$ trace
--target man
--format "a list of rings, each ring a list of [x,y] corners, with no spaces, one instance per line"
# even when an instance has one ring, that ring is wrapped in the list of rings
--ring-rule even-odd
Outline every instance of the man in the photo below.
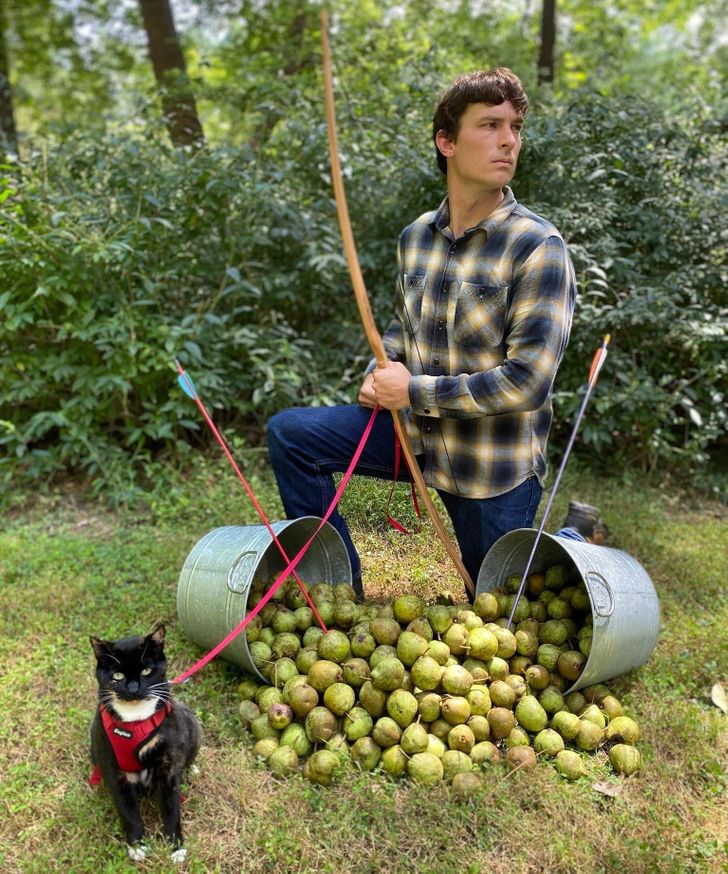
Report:
[[[333,473],[347,468],[374,406],[406,411],[408,431],[426,482],[436,488],[450,516],[466,568],[475,582],[485,553],[500,536],[515,528],[531,526],[542,492],[546,443],[552,419],[551,395],[554,378],[568,340],[575,298],[574,272],[563,239],[554,227],[517,203],[508,185],[515,172],[528,100],[516,75],[503,68],[460,76],[442,96],[432,121],[437,163],[447,179],[447,196],[438,209],[424,214],[404,230],[399,241],[396,315],[383,338],[390,364],[383,369],[371,366],[359,393],[359,405],[287,410],[271,418],[268,430],[270,456],[287,516],[323,515],[334,497]],[[394,468],[394,432],[391,415],[380,413],[355,473],[392,480]],[[336,511],[330,520],[344,539],[351,559],[355,590],[362,596],[361,563],[342,516]]]

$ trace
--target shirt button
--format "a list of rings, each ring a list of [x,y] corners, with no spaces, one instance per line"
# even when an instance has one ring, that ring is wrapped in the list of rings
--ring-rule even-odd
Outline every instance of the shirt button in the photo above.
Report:
[[[425,429],[425,432],[429,434],[429,432],[430,434],[432,429],[431,426],[427,426]]]
[[[435,356],[433,359],[433,363],[435,364],[439,364],[440,360],[439,356]]]
[[[443,320],[439,320],[437,324],[438,330],[442,330],[444,326],[444,324]]]

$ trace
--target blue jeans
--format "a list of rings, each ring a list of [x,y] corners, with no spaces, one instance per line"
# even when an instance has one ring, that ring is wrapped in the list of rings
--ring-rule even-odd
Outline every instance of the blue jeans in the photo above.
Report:
[[[332,474],[347,470],[372,411],[358,405],[343,406],[287,409],[273,416],[268,423],[268,443],[271,462],[287,518],[297,518],[308,515],[323,517],[334,497],[335,489]],[[485,554],[499,537],[516,528],[531,527],[543,490],[534,475],[506,494],[484,499],[465,498],[438,489],[439,495],[450,516],[466,569],[475,583]],[[355,474],[389,480],[394,480],[394,427],[391,413],[382,409],[378,414],[366,445],[355,470]],[[361,595],[361,563],[346,524],[337,507],[329,519],[342,537],[350,558],[355,587]],[[407,481],[409,477],[403,462],[398,479]],[[417,457],[422,468],[424,458]]]

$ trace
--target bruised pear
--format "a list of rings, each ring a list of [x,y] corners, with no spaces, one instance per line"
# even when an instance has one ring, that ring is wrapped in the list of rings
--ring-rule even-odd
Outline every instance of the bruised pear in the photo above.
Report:
[[[423,655],[427,649],[428,642],[425,638],[414,632],[405,630],[400,635],[397,641],[397,655],[400,661],[406,666],[411,668],[419,657]]]
[[[509,770],[522,769],[528,769],[536,766],[537,759],[534,751],[530,746],[520,745],[509,748],[506,753],[506,760]]]
[[[400,742],[399,742],[402,749],[406,754],[411,755],[422,752],[427,750],[429,740],[427,731],[421,724],[414,722],[408,725],[402,732]]]
[[[442,781],[444,774],[444,770],[441,759],[431,753],[423,752],[412,756],[408,762],[407,767],[407,771],[409,775],[416,783],[427,786],[432,786]]]
[[[471,715],[471,710],[470,705],[466,698],[461,696],[448,696],[443,699],[440,706],[442,718],[451,725],[465,724]]]
[[[375,688],[370,680],[366,680],[360,689],[359,696],[359,701],[362,707],[373,717],[377,718],[383,714],[385,709],[385,704],[387,700],[387,693],[382,690]]]
[[[416,595],[403,595],[396,598],[392,605],[394,616],[398,623],[402,624],[406,624],[423,615],[426,605],[425,600]]]
[[[465,696],[473,684],[473,678],[469,671],[459,665],[451,665],[443,670],[440,682],[445,693],[457,696]]]
[[[557,669],[560,674],[568,680],[575,681],[579,677],[583,670],[586,663],[586,657],[579,651],[570,650],[561,654],[558,659],[557,664]]]
[[[496,745],[489,741],[483,741],[476,744],[472,749],[470,754],[472,761],[476,764],[481,764],[487,762],[498,762],[501,758],[501,753]]]
[[[406,773],[408,761],[408,758],[397,744],[384,750],[381,755],[380,764],[383,771],[393,777],[397,778]]]
[[[473,603],[473,612],[485,621],[493,621],[500,617],[500,610],[497,598],[490,592],[483,592],[476,597]]]
[[[425,655],[435,660],[440,666],[444,666],[447,662],[451,655],[449,647],[443,641],[433,640],[428,645]]]
[[[390,717],[394,719],[401,728],[406,728],[414,719],[418,711],[418,704],[417,700],[413,694],[403,689],[396,689],[389,696],[386,701],[386,709]]]
[[[623,775],[628,776],[638,771],[641,767],[641,756],[638,750],[634,746],[623,743],[619,743],[609,749],[609,757],[610,763],[616,772]]]
[[[553,729],[546,728],[538,733],[533,740],[533,747],[536,753],[544,755],[548,757],[554,757],[560,752],[564,750],[564,741],[561,735]]]
[[[336,731],[337,723],[336,717],[325,707],[321,706],[317,706],[310,711],[306,718],[305,728],[308,739],[313,743],[324,742],[330,738],[332,734]]]
[[[317,649],[320,659],[328,660],[339,664],[349,658],[351,650],[350,641],[345,633],[337,629],[331,629],[319,638],[317,645]]]
[[[586,776],[587,772],[585,765],[579,754],[572,750],[564,750],[557,753],[554,761],[556,769],[560,774],[570,780],[574,780]]]
[[[513,712],[505,708],[499,707],[494,707],[488,713],[487,718],[490,726],[491,736],[496,741],[506,738],[514,728],[516,723],[516,718]]]
[[[370,680],[375,688],[385,691],[392,691],[401,687],[404,677],[405,669],[403,664],[397,657],[388,657],[379,662],[372,670],[370,674]]]
[[[443,770],[444,779],[450,781],[457,774],[472,771],[473,767],[473,761],[467,753],[457,749],[449,749],[443,755],[441,759]]]
[[[520,725],[529,732],[538,732],[544,729],[548,722],[548,714],[537,698],[531,695],[525,695],[518,702],[515,709],[515,717]]]
[[[290,746],[280,746],[272,751],[268,758],[268,767],[275,776],[283,778],[293,773],[297,770],[299,762],[298,753]]]
[[[459,623],[453,623],[445,632],[442,639],[449,648],[451,653],[456,656],[461,655],[466,652],[469,631],[465,626]]]
[[[640,739],[640,731],[636,722],[629,717],[625,716],[618,716],[609,723],[606,729],[606,739],[614,743],[620,743],[630,745],[634,745]]]
[[[326,786],[330,785],[340,764],[340,760],[337,754],[325,749],[314,752],[306,761],[303,773],[306,778],[315,783]]]
[[[363,707],[355,706],[345,715],[343,723],[343,730],[347,740],[354,741],[371,733],[373,726],[373,721],[371,716]]]
[[[385,748],[398,744],[402,735],[402,731],[397,723],[390,717],[386,716],[378,719],[373,727],[371,735],[373,739],[380,747]]]
[[[370,631],[377,643],[391,646],[395,645],[401,632],[401,629],[398,622],[394,619],[380,617],[370,621]]]
[[[447,606],[441,605],[432,605],[426,609],[426,617],[433,631],[437,634],[441,634],[445,632],[454,621]]]
[[[328,687],[324,692],[323,701],[324,705],[333,713],[337,716],[341,716],[352,708],[355,702],[355,693],[351,686],[344,683],[335,683]]]
[[[279,748],[279,742],[277,738],[269,737],[265,738],[262,738],[253,745],[251,752],[254,757],[259,759],[268,760],[270,756],[275,750]]]
[[[368,736],[364,736],[359,738],[352,744],[350,753],[352,761],[359,765],[363,771],[369,771],[374,770],[379,763],[382,751],[372,738]]]
[[[459,771],[452,776],[452,794],[454,798],[461,800],[468,800],[483,789],[486,784],[482,775],[473,771]]]
[[[412,666],[410,673],[411,678],[416,687],[424,691],[432,691],[438,688],[443,672],[443,667],[433,658],[427,655],[421,655]]]
[[[330,660],[319,659],[311,667],[308,672],[308,682],[317,692],[322,693],[331,685],[335,683],[340,683],[343,679],[343,672],[340,665]]]
[[[318,704],[319,698],[318,692],[308,683],[298,685],[289,692],[289,705],[297,717],[302,718],[306,717],[311,710]]]
[[[418,713],[422,720],[429,723],[433,721],[441,716],[441,696],[434,692],[420,692],[415,695],[418,702]]]
[[[551,722],[551,728],[558,732],[564,740],[573,740],[579,732],[580,724],[580,720],[577,715],[568,711],[559,711],[553,715]]]

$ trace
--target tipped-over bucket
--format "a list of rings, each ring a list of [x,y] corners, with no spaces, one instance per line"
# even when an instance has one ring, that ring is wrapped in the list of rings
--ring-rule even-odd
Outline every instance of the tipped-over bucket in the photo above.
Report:
[[[287,565],[266,527],[262,525],[221,527],[211,531],[199,540],[187,557],[180,575],[177,593],[177,609],[182,630],[195,643],[209,651],[240,623],[247,613],[248,594],[254,581],[271,582]],[[346,548],[336,529],[326,522],[296,567],[297,574],[306,585],[352,583],[351,566]],[[271,526],[289,558],[294,558],[320,524],[321,518],[303,517],[298,519],[273,522]],[[222,656],[255,676],[262,682],[268,682],[256,668],[249,651],[246,635],[244,630],[221,652]]]
[[[644,664],[650,656],[656,644],[660,621],[659,600],[651,580],[642,566],[628,554],[612,548],[593,545],[542,533],[529,573],[544,573],[549,566],[562,565],[568,567],[570,584],[584,583],[590,597],[593,622],[593,635],[590,652],[582,673],[568,691],[573,691],[616,677]],[[487,591],[505,583],[506,578],[511,575],[523,576],[537,533],[534,529],[517,529],[501,537],[486,554],[478,576],[476,594]]]

